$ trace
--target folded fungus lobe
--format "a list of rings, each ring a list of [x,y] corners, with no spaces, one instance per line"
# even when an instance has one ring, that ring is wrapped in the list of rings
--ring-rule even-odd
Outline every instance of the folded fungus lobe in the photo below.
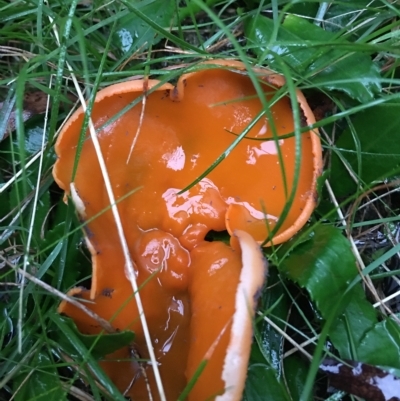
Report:
[[[292,134],[295,126],[290,98],[278,91],[284,84],[284,78],[267,70],[253,69],[264,98],[262,102],[244,66],[241,62],[217,60],[200,64],[196,71],[183,75],[175,86],[154,80],[136,80],[113,85],[98,93],[91,116],[105,161],[132,260],[167,400],[176,400],[204,360],[208,361],[187,398],[193,401],[212,399],[220,401],[240,400],[244,386],[252,336],[252,319],[256,305],[256,298],[265,280],[266,266],[259,244],[279,244],[291,238],[307,221],[315,205],[316,181],[322,167],[321,148],[318,134],[310,130],[302,133],[298,141]],[[86,222],[85,237],[92,256],[93,274],[91,289],[75,288],[69,294],[93,301],[88,307],[120,330],[129,329],[136,333],[134,350],[145,362],[148,353],[131,287],[124,270],[125,262],[96,153],[90,136],[86,133],[79,153],[80,134],[85,112],[80,107],[66,123],[56,144],[57,161],[53,173],[56,181],[74,203],[81,219]],[[146,362],[139,364],[132,356],[132,348],[126,347],[107,357],[101,366],[119,388],[134,400],[148,400],[147,379],[156,400],[153,372]],[[102,330],[97,323],[71,304],[62,301],[59,311],[73,318],[83,333],[98,333]],[[303,123],[312,124],[316,120],[299,90],[296,95]],[[226,231],[231,235],[231,244],[205,240],[209,231]],[[269,237],[281,215],[293,189],[294,195],[288,214],[273,237]],[[202,179],[197,180],[223,153],[225,158]],[[230,150],[231,145],[246,129],[246,135]]]

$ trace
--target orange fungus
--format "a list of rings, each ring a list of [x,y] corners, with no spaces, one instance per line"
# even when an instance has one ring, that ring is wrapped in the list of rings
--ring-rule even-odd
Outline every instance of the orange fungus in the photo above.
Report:
[[[269,238],[290,196],[296,172],[295,137],[287,135],[295,130],[289,97],[277,97],[277,89],[285,84],[283,78],[266,70],[254,70],[269,107],[266,113],[252,82],[241,62],[214,61],[202,64],[198,71],[181,76],[176,86],[155,81],[130,81],[108,87],[98,93],[91,116],[105,161],[130,252],[167,400],[176,400],[194,375],[200,375],[187,399],[194,401],[213,399],[218,401],[239,400],[243,390],[252,335],[251,322],[255,306],[255,297],[264,282],[265,266],[258,243],[278,244],[292,237],[307,221],[315,205],[316,179],[321,169],[321,149],[318,135],[312,131],[302,133],[298,182],[289,212],[273,238]],[[58,159],[54,168],[55,181],[72,199],[82,220],[86,221],[85,236],[93,259],[93,276],[91,290],[73,289],[69,294],[93,301],[87,306],[118,329],[132,329],[136,334],[133,350],[145,361],[148,355],[137,307],[124,268],[125,262],[93,142],[88,134],[84,137],[78,161],[77,151],[84,114],[82,107],[68,120],[56,144]],[[144,361],[140,366],[132,355],[132,348],[127,347],[109,356],[101,365],[118,387],[135,401],[148,400],[147,380],[154,398],[158,400],[152,370]],[[58,310],[73,318],[83,333],[98,333],[102,330],[97,323],[71,304],[63,302]],[[210,230],[230,232],[232,245],[204,240]],[[314,118],[302,94],[296,92],[303,123],[314,124]],[[194,185],[183,191],[209,168],[223,153],[225,157],[221,163]],[[248,133],[232,150],[230,146],[245,129]],[[204,370],[200,369],[203,360],[207,361]],[[75,161],[78,167],[73,178]]]

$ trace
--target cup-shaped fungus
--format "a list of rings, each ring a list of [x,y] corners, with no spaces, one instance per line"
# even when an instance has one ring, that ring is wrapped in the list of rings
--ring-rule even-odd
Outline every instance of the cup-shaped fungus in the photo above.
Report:
[[[306,223],[315,205],[316,180],[322,166],[320,140],[314,131],[306,131],[298,138],[288,135],[295,130],[290,98],[278,91],[284,84],[284,78],[267,70],[253,70],[252,75],[257,81],[258,93],[242,62],[214,61],[201,64],[198,70],[182,76],[176,86],[153,80],[130,81],[108,87],[97,94],[91,116],[122,222],[122,227],[135,268],[135,273],[167,400],[176,400],[190,379],[199,373],[202,361],[208,360],[189,396],[189,400],[198,401],[214,398],[219,401],[239,400],[244,386],[252,333],[251,326],[256,296],[264,281],[265,267],[258,243],[278,244],[290,238]],[[85,111],[81,108],[67,121],[56,144],[58,159],[54,168],[55,181],[70,195],[85,226],[85,235],[93,262],[93,276],[91,290],[73,289],[70,294],[95,301],[88,306],[118,329],[130,329],[136,333],[134,349],[144,360],[149,356],[132,289],[124,271],[125,262],[102,174],[93,140],[87,133],[79,139]],[[130,349],[125,348],[110,356],[101,364],[115,384],[135,400],[147,400],[148,385],[154,394],[154,377],[145,362],[140,366],[133,361]],[[98,333],[101,329],[97,323],[71,304],[63,302],[59,310],[73,318],[83,333]],[[296,91],[302,122],[307,125],[316,122],[302,94]],[[204,240],[211,231],[228,231],[231,236],[231,247],[221,242]],[[287,215],[273,237],[269,238],[293,191]],[[225,159],[206,175],[202,175],[223,153]],[[236,140],[244,132],[244,139]]]

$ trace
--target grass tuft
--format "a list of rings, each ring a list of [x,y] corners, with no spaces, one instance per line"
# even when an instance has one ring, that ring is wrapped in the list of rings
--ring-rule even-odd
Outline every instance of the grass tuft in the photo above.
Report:
[[[64,204],[62,192],[53,181],[51,170],[56,158],[54,144],[64,122],[81,103],[87,105],[77,157],[78,162],[87,127],[97,137],[89,118],[97,91],[128,79],[151,78],[174,83],[183,72],[195,71],[202,60],[239,59],[245,64],[264,109],[248,127],[270,114],[270,105],[283,95],[290,98],[295,123],[296,167],[294,188],[287,192],[285,209],[271,235],[279,229],[292,205],[301,167],[301,132],[318,128],[324,147],[326,180],[319,190],[319,204],[307,226],[290,243],[264,250],[271,264],[269,281],[261,296],[244,400],[251,401],[264,397],[272,401],[321,399],[348,400],[352,398],[339,388],[332,394],[326,374],[318,370],[325,356],[399,369],[400,255],[399,193],[400,123],[400,29],[398,3],[381,0],[340,2],[227,0],[144,0],[140,1],[58,0],[0,1],[0,400],[126,400],[103,371],[93,350],[56,311],[67,290],[78,285],[90,287],[91,261],[74,208]],[[268,102],[256,75],[249,67],[266,66],[286,77],[286,85]],[[302,90],[318,118],[311,127],[303,127],[295,90]],[[245,130],[238,136],[232,135],[232,145],[199,177],[198,181],[214,169],[249,131]],[[330,286],[324,279],[330,275],[339,292],[331,309],[323,296]],[[352,275],[331,266],[342,263],[336,254],[344,255]],[[144,96],[104,123],[109,125],[137,103],[145,105]],[[140,298],[132,263],[128,271],[135,297]],[[116,222],[119,214],[112,191],[108,191]],[[373,346],[381,342],[387,345],[387,354]],[[100,322],[106,331],[114,331],[108,322]],[[312,284],[315,276],[322,280],[319,287]],[[354,316],[362,316],[362,323],[355,325]],[[297,270],[297,259],[304,270],[302,276]],[[131,257],[125,243],[127,264]],[[158,393],[164,392],[161,377]]]

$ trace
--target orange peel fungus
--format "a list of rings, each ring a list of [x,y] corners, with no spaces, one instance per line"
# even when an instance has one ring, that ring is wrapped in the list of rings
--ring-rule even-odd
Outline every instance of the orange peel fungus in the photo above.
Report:
[[[98,93],[91,116],[105,161],[130,252],[167,400],[176,400],[203,361],[208,361],[187,398],[194,401],[213,399],[220,401],[240,400],[244,386],[252,336],[252,323],[257,295],[265,279],[265,264],[259,246],[275,226],[292,190],[295,173],[295,138],[284,135],[295,131],[289,97],[284,96],[272,104],[268,112],[254,120],[264,109],[242,62],[220,61],[205,62],[199,70],[182,76],[176,86],[154,80],[130,81],[110,86]],[[53,174],[58,185],[71,197],[82,220],[86,222],[85,237],[92,256],[93,274],[91,289],[75,288],[68,294],[93,301],[87,306],[119,330],[128,329],[136,333],[134,348],[144,360],[149,357],[131,287],[124,270],[125,261],[93,143],[87,133],[72,182],[72,175],[84,113],[80,107],[67,122],[56,143],[57,160]],[[272,240],[275,245],[288,240],[306,223],[315,206],[316,180],[322,168],[321,147],[317,132],[309,131],[301,134],[301,163],[295,196],[287,217]],[[127,346],[110,356],[100,364],[119,388],[136,401],[148,399],[147,379],[156,400],[153,372],[144,362],[140,368]],[[100,333],[99,324],[71,304],[63,301],[58,310],[73,318],[83,333]],[[267,70],[254,69],[267,103],[284,84],[284,78]],[[205,241],[206,234],[211,231],[228,231],[231,236],[231,247],[219,241]],[[305,124],[315,123],[314,116],[299,90],[297,98]],[[225,151],[225,159],[205,177],[186,191],[180,192],[194,181]],[[226,149],[250,124],[254,124],[244,138],[227,155]]]

